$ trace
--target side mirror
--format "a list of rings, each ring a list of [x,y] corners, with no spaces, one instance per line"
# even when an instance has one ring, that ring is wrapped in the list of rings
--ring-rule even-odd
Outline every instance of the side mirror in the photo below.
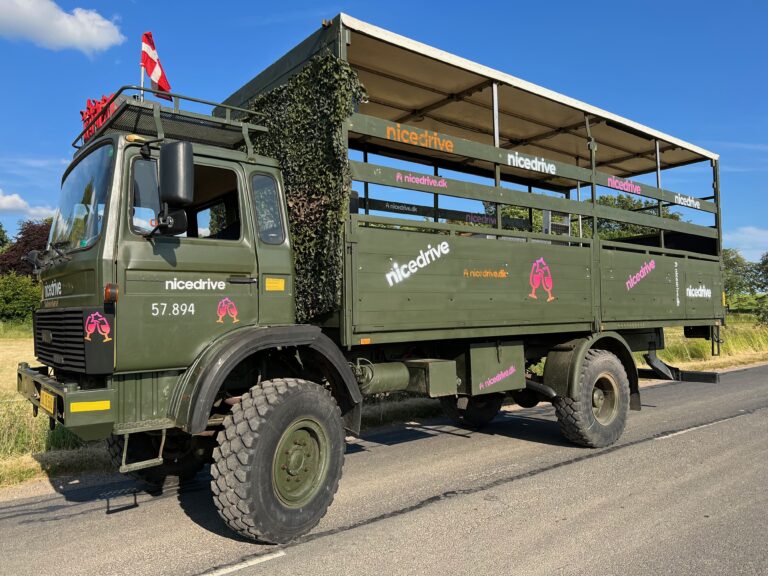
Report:
[[[194,166],[192,146],[190,142],[172,142],[162,146],[160,152],[160,199],[161,205],[165,204],[171,208],[182,208],[193,203],[194,181]]]

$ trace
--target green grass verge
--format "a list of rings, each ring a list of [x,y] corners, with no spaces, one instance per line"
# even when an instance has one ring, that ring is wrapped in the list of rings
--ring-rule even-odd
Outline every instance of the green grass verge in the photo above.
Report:
[[[32,338],[32,322],[16,323],[14,322],[0,321],[0,339],[7,339]]]
[[[32,406],[29,402],[18,397],[9,397],[5,393],[0,398],[0,459],[5,457],[44,452],[55,450],[79,448],[84,444],[73,434],[61,426],[57,426],[54,430],[49,430],[49,418],[42,414],[36,418],[32,415]]]
[[[768,326],[762,326],[744,321],[737,321],[731,322],[729,317],[729,325],[721,328],[721,336],[724,340],[721,346],[721,358],[726,359],[730,358],[734,359],[759,353],[768,352]],[[696,362],[702,362],[711,358],[711,344],[708,340],[692,339],[686,339],[681,328],[665,329],[666,348],[657,354],[662,360],[670,364]],[[636,359],[642,363],[642,354],[636,354]]]

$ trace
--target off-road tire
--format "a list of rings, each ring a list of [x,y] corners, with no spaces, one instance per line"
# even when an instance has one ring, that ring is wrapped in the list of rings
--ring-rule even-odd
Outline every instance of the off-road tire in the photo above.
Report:
[[[558,397],[553,402],[561,431],[568,440],[578,445],[595,448],[608,446],[616,442],[625,428],[629,405],[629,381],[623,365],[615,355],[605,350],[589,350],[582,363],[578,389],[574,397]],[[595,388],[600,388],[603,401],[595,400]],[[605,411],[601,413],[607,402],[611,403]]]
[[[251,388],[225,419],[214,452],[214,462],[211,468],[214,502],[222,518],[230,528],[247,538],[276,543],[288,542],[310,531],[326,513],[338,488],[344,460],[345,444],[344,426],[339,408],[328,390],[317,384],[305,380],[284,378],[269,380]],[[310,489],[306,495],[299,494],[294,502],[289,502],[291,474],[295,474],[300,492],[306,483]],[[291,451],[289,466],[277,464]],[[294,470],[294,455],[301,464]],[[312,465],[313,461],[325,460],[325,464]],[[308,441],[288,440],[307,437]],[[319,455],[312,461],[307,455]],[[311,447],[317,447],[317,452],[310,453]]]
[[[449,396],[439,397],[445,415],[460,426],[479,429],[490,423],[496,416],[500,410],[504,400],[504,394],[494,393],[469,397]]]
[[[149,484],[161,486],[169,476],[176,476],[182,482],[192,480],[201,469],[211,461],[214,444],[211,438],[192,436],[179,432],[168,432],[164,453],[164,461],[162,465],[130,472],[124,475]],[[127,463],[132,463],[157,458],[161,439],[160,433],[133,433],[129,435]],[[108,452],[113,466],[118,469],[122,463],[124,436],[118,435],[107,438]]]

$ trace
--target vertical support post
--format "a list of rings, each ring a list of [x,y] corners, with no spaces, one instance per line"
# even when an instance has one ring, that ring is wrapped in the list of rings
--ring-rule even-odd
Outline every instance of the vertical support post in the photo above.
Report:
[[[588,141],[588,147],[590,155],[590,164],[591,174],[590,178],[591,190],[591,200],[593,204],[593,209],[596,202],[597,191],[596,190],[596,153],[597,145],[591,134],[591,129],[589,119],[589,117],[585,115],[585,124]],[[597,217],[593,215],[592,220],[593,229],[592,231],[593,239],[598,239]]]
[[[715,159],[711,161],[713,172],[713,190],[714,200],[716,204],[715,225],[717,232],[717,255],[722,257],[722,237],[721,214],[720,191],[719,159]]]
[[[655,146],[656,174],[656,185],[657,189],[661,190],[661,165],[659,141],[656,139],[654,140]],[[665,248],[664,229],[659,229],[659,240],[661,248]],[[657,214],[659,218],[663,217],[662,201],[660,198],[657,202]]]
[[[493,115],[493,124],[494,142],[494,146],[498,148],[500,144],[499,112],[498,91],[498,83],[494,82],[492,85]]]
[[[601,245],[598,230],[598,220],[594,210],[596,210],[597,195],[596,170],[596,156],[597,144],[592,136],[591,131],[589,116],[585,114],[584,118],[590,157],[590,170],[591,200],[593,209],[592,224],[591,261],[591,268],[590,272],[592,293],[593,327],[594,331],[600,331],[602,322],[601,303],[601,269],[600,265]]]
[[[578,216],[578,228],[579,238],[583,237],[583,229],[582,216],[580,213]],[[581,182],[577,179],[576,187],[577,197],[577,201],[581,203]],[[578,168],[580,164],[580,159],[577,155],[575,159],[576,165]]]
[[[498,89],[498,83],[494,82],[492,85],[493,122],[493,129],[494,147],[499,148],[500,144],[499,108]],[[496,221],[496,229],[502,229],[502,222],[501,205],[497,202],[495,203]],[[499,189],[501,180],[500,169],[500,165],[496,162],[494,165],[494,184]]]
[[[434,217],[433,215],[434,222],[439,222],[439,197],[437,192],[433,192],[433,199]],[[439,176],[439,169],[436,163],[434,166],[434,176]]]
[[[140,101],[144,102],[144,90],[143,92],[145,77],[145,69],[143,65],[140,65],[140,69],[141,73],[140,78],[140,86],[142,89],[140,92]]]
[[[369,183],[364,181],[364,195],[365,203],[364,214],[369,216]],[[367,149],[363,149],[363,162],[368,164],[368,153]]]
[[[529,232],[533,232],[533,208],[528,208],[528,224],[529,228],[528,230]],[[531,194],[533,193],[531,185],[528,185],[528,193]]]

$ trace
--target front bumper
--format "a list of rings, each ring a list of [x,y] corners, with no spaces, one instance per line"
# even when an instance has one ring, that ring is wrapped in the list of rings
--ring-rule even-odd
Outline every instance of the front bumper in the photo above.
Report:
[[[115,420],[115,412],[114,390],[109,388],[83,390],[75,383],[63,383],[48,375],[49,369],[45,367],[31,367],[26,363],[20,363],[17,370],[17,390],[33,404],[39,411],[53,419],[84,440],[94,440],[106,438],[112,433]],[[49,402],[41,402],[41,397],[47,393]]]

